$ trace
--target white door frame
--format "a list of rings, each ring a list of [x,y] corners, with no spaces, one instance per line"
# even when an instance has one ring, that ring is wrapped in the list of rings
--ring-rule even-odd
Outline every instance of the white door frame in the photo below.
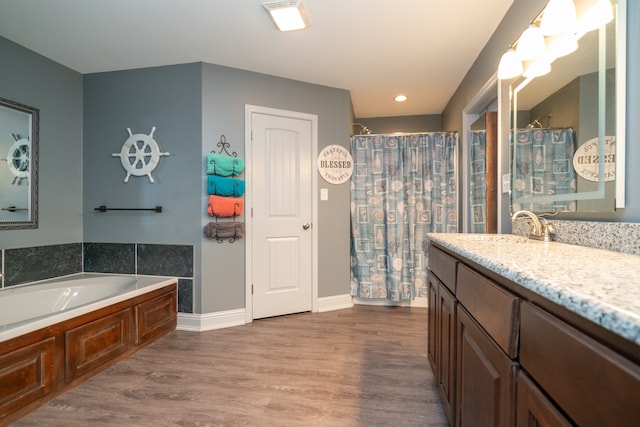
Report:
[[[245,323],[251,323],[253,319],[253,297],[252,293],[253,271],[253,237],[252,200],[252,142],[251,138],[252,126],[251,115],[255,113],[311,121],[311,164],[312,224],[311,230],[312,234],[312,312],[318,312],[318,206],[317,199],[318,173],[317,169],[318,141],[318,115],[251,105],[246,104],[245,109],[245,178],[246,182],[245,195],[245,238]]]
[[[510,232],[510,217],[506,218],[504,213],[509,211],[507,207],[510,201],[509,195],[502,192],[502,181],[503,175],[509,173],[509,154],[508,131],[504,133],[504,123],[508,123],[505,128],[508,129],[509,112],[508,89],[506,90],[503,82],[497,79],[497,72],[489,78],[489,79],[470,101],[463,110],[462,141],[461,147],[462,153],[462,187],[462,204],[463,232],[469,232],[469,196],[470,192],[469,185],[469,158],[470,134],[471,126],[480,115],[494,100],[498,99],[498,131],[497,174],[498,195],[497,200],[497,233]]]

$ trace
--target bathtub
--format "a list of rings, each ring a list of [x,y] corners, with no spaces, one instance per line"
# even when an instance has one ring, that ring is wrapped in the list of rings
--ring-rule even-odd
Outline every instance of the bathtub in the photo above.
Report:
[[[175,329],[177,320],[177,278],[146,276],[121,276],[102,274],[82,273],[32,284],[19,285],[0,290],[0,391],[0,426],[12,422],[40,404],[60,394]]]
[[[126,276],[90,273],[80,273],[72,275],[31,284],[14,286],[0,290],[0,342],[2,342],[27,333],[95,310],[154,290],[170,284],[175,278],[151,276]]]

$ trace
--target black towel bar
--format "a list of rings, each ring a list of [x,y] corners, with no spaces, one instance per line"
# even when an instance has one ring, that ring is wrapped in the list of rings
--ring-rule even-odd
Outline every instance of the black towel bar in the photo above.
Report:
[[[109,208],[104,205],[100,206],[94,209],[99,212],[114,211],[154,211],[157,213],[162,213],[162,206],[157,206],[154,208]]]

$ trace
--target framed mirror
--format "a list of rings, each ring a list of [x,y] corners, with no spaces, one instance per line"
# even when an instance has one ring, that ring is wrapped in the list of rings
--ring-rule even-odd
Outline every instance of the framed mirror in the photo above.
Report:
[[[39,110],[4,98],[0,98],[0,229],[22,229],[38,227],[38,146]]]
[[[624,165],[616,160],[624,148],[625,46],[626,34],[624,22],[624,3],[612,1],[611,5],[614,18],[608,23],[591,30],[577,31],[578,47],[573,53],[553,59],[550,72],[541,75],[517,76],[509,84],[511,124],[510,141],[511,205],[512,212],[521,209],[537,212],[600,212],[613,211],[624,204]],[[603,0],[574,0],[574,4],[580,28],[580,18],[586,16]],[[542,13],[532,21],[533,25],[540,25]],[[550,49],[550,37],[545,37],[546,48]],[[524,61],[525,75],[529,64]]]

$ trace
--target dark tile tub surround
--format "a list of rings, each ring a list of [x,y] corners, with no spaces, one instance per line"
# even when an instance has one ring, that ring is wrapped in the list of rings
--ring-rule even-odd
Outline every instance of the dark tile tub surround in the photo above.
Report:
[[[185,277],[193,277],[193,246],[187,245],[170,245],[148,244],[137,244],[137,274]]]
[[[133,274],[178,277],[178,311],[184,313],[193,313],[193,272],[194,250],[192,245],[139,244],[133,243],[101,243],[85,242],[84,247],[84,272],[91,272],[125,274]]]
[[[178,311],[182,313],[193,313],[193,279],[188,279],[180,278],[178,281]]]
[[[10,249],[4,250],[4,287],[35,281],[82,272],[82,243],[77,243]]]
[[[113,273],[122,274],[135,274],[136,270],[135,249],[135,244],[109,243],[84,243],[83,251],[84,253],[84,272],[90,272]]]

